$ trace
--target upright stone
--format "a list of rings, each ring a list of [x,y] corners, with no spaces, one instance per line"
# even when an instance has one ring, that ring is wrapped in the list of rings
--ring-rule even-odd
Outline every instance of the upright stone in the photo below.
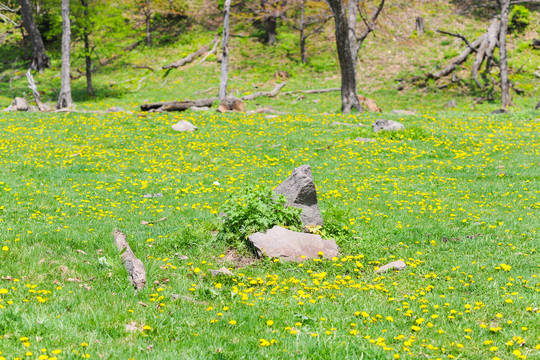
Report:
[[[318,207],[317,200],[317,194],[314,182],[312,176],[310,165],[303,165],[293,170],[292,175],[274,189],[274,192],[279,195],[284,195],[287,200],[286,205],[297,208],[302,209],[301,220],[305,226],[312,225],[323,225],[323,220]]]

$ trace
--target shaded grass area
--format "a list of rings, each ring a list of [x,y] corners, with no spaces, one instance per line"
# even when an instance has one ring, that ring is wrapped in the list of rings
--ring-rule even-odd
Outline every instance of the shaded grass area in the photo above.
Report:
[[[142,118],[135,114],[5,114],[0,117],[0,230],[1,234],[0,350],[5,358],[45,356],[63,358],[88,357],[159,358],[281,358],[393,358],[509,358],[540,357],[538,323],[538,237],[540,124],[531,112],[495,116],[459,111],[437,113],[425,102],[417,116],[387,116],[405,124],[405,132],[373,134],[369,126],[378,114],[253,116],[214,113],[152,114]],[[300,265],[266,260],[240,268],[225,255],[229,249],[213,236],[222,204],[247,186],[275,186],[288,176],[294,167],[306,163],[311,165],[325,222],[337,221],[355,235],[337,240],[343,255],[330,261],[307,261]],[[148,287],[134,296],[110,234],[116,227],[128,234],[128,242],[147,267]],[[399,258],[408,263],[406,271],[374,274],[376,267]],[[176,133],[169,126],[180,120],[188,120],[200,128],[195,133]],[[212,278],[208,270],[229,266],[235,275],[231,278]],[[140,222],[168,218],[149,227]],[[356,142],[357,137],[374,138],[372,143]]]

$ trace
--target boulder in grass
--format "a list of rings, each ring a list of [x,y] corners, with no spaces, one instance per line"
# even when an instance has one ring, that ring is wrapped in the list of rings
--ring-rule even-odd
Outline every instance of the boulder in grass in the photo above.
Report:
[[[404,128],[403,124],[400,123],[395,121],[384,119],[377,119],[372,125],[373,130],[376,134],[377,133],[381,131],[394,131],[403,130]]]
[[[186,131],[191,132],[197,129],[198,128],[189,122],[187,121],[183,120],[177,123],[172,126],[172,129],[176,131],[184,132]]]
[[[289,230],[279,226],[275,226],[265,233],[256,233],[249,236],[248,240],[254,247],[259,255],[290,261],[301,262],[307,259],[322,257],[329,259],[333,257],[339,256],[339,248],[334,240],[323,240],[320,235],[296,232]]]
[[[405,262],[401,260],[396,261],[392,262],[380,267],[377,271],[376,269],[376,273],[380,273],[385,272],[392,269],[398,270],[402,270],[406,268],[406,266],[407,266]]]
[[[217,110],[219,112],[229,112],[233,111],[240,112],[245,112],[246,110],[245,104],[240,99],[233,97],[227,97],[223,100],[222,100]]]
[[[373,99],[368,98],[363,95],[358,95],[358,99],[362,107],[366,109],[370,112],[382,112],[382,110],[376,103]]]
[[[29,109],[29,105],[28,101],[24,98],[18,97],[16,97],[13,101],[5,110],[6,111],[28,111]]]
[[[323,225],[323,220],[318,207],[317,198],[317,194],[310,167],[309,165],[303,165],[294,169],[290,177],[284,181],[273,190],[278,195],[283,195],[287,200],[286,205],[297,208],[302,209],[301,217],[302,223],[306,226],[310,225],[321,226]]]

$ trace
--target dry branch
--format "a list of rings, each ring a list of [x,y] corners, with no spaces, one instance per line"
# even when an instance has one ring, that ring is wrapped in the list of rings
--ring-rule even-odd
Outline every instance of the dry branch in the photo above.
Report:
[[[40,112],[41,111],[45,111],[47,110],[40,100],[40,96],[36,86],[32,75],[29,68],[26,74],[29,83],[29,87],[32,91],[36,104]]]
[[[113,233],[114,242],[118,250],[121,254],[122,261],[129,275],[129,279],[136,290],[139,290],[145,287],[146,281],[146,275],[144,266],[141,260],[136,257],[127,242],[126,237],[121,231],[115,230]]]
[[[314,94],[325,93],[330,92],[341,91],[341,88],[329,88],[327,89],[322,89],[302,90],[295,90],[287,92],[284,92],[283,95],[288,95],[300,93],[307,94]]]
[[[210,45],[214,45],[214,47],[217,42],[219,42],[219,38],[216,37],[212,42],[213,43],[209,44],[203,46],[193,53],[176,62],[171,63],[162,67],[162,69],[166,70],[167,69],[178,68],[183,66],[192,62],[210,49]]]
[[[202,107],[206,106],[210,107],[218,98],[207,98],[205,99],[192,100],[178,101],[164,102],[141,104],[141,111],[161,112],[184,111],[192,107]]]
[[[288,82],[283,82],[279,84],[271,91],[269,92],[258,92],[248,95],[242,97],[241,99],[245,101],[252,100],[259,97],[263,96],[270,97],[276,97],[279,92],[287,83]]]

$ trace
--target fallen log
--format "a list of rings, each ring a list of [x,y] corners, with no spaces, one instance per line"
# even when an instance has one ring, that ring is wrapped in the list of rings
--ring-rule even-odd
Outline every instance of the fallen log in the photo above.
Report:
[[[118,230],[115,230],[113,233],[114,243],[121,255],[122,261],[129,275],[129,279],[136,290],[140,290],[145,287],[146,281],[146,274],[144,266],[141,260],[137,258],[134,254],[132,250],[127,242],[125,234]]]
[[[341,88],[330,88],[326,89],[322,89],[302,90],[296,90],[285,92],[284,91],[283,95],[288,95],[300,93],[307,94],[315,94],[331,92],[341,91]]]
[[[279,84],[271,91],[269,92],[258,92],[244,96],[241,99],[245,101],[252,100],[259,97],[263,96],[270,97],[276,97],[279,92],[287,83],[288,82],[283,82]]]
[[[171,63],[162,67],[163,71],[164,70],[181,67],[192,62],[197,58],[209,51],[211,45],[215,46],[218,41],[219,43],[219,38],[216,37],[211,43],[203,46],[193,53],[176,62]]]
[[[206,106],[211,107],[214,102],[219,99],[215,98],[208,98],[204,99],[179,101],[148,103],[140,105],[142,111],[157,112],[185,111],[191,107],[202,107]]]

